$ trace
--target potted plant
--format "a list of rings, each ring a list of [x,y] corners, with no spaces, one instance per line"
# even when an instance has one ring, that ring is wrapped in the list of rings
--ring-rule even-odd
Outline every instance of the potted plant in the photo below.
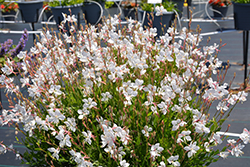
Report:
[[[161,4],[156,4],[154,8],[154,4],[145,3],[143,0],[142,3],[140,5],[141,9],[137,9],[140,14],[142,22],[143,27],[156,27],[157,31],[157,36],[162,35],[167,32],[168,27],[172,26],[171,25],[171,22],[174,17],[174,10],[178,11],[178,10],[175,6],[177,5],[170,1],[166,1]]]
[[[53,17],[53,14],[51,8],[49,8],[49,1],[43,1],[43,7],[45,15],[48,21],[49,20]]]
[[[233,4],[232,3],[230,0],[209,0],[209,2],[208,2],[210,5],[211,7],[212,5],[214,17],[225,17],[227,13],[228,9],[229,6]]]
[[[14,21],[15,19],[15,17],[13,16],[15,16],[17,11],[19,7],[17,3],[15,2],[6,2],[3,0],[0,1],[1,7],[1,12],[4,17],[5,15],[4,19],[7,21]],[[11,15],[12,16],[7,16],[7,15]]]
[[[225,147],[215,147],[218,145],[222,146],[222,141],[227,139],[226,134],[221,135],[220,131],[230,114],[238,103],[245,102],[248,94],[244,91],[235,92],[231,91],[231,85],[223,82],[225,76],[223,71],[218,70],[222,63],[217,56],[221,47],[216,45],[200,47],[201,35],[191,33],[184,27],[180,33],[178,42],[170,42],[176,35],[172,27],[162,39],[157,41],[149,30],[143,31],[138,22],[130,21],[125,31],[116,31],[118,19],[113,17],[99,26],[99,32],[92,25],[86,25],[85,31],[74,31],[65,39],[65,34],[58,35],[48,29],[43,32],[39,41],[23,56],[24,60],[22,66],[23,71],[20,76],[20,83],[29,91],[21,91],[8,75],[12,72],[4,69],[4,74],[0,76],[0,83],[6,85],[6,93],[10,107],[6,106],[0,114],[0,126],[14,126],[16,131],[25,135],[22,139],[16,137],[18,143],[24,144],[28,150],[24,153],[19,153],[17,149],[6,145],[3,141],[0,141],[0,149],[3,154],[9,151],[13,151],[18,159],[25,158],[27,165],[41,167],[51,166],[58,167],[95,166],[112,167],[154,167],[165,166],[198,167],[207,166],[221,157],[225,158],[230,154],[237,157],[243,154],[242,149],[250,140],[250,132],[245,128],[238,140],[230,139]],[[11,64],[7,63],[7,67],[12,68]],[[213,73],[217,75],[222,77],[213,77]],[[30,59],[36,54],[35,60]],[[71,48],[67,49],[70,42]],[[200,86],[200,81],[205,84]]]
[[[137,3],[130,1],[132,0],[125,0],[124,2],[123,0],[121,4],[123,12],[125,19],[126,17],[129,18],[136,19],[136,15],[137,15],[136,9],[138,5],[139,4],[135,4]]]
[[[90,24],[95,25],[101,22],[101,19],[103,15],[103,11],[105,7],[105,1],[107,0],[88,0],[83,3],[82,10],[84,14],[86,22]]]
[[[118,15],[120,12],[120,8],[117,6],[120,5],[113,1],[105,1],[105,10],[104,14],[105,12],[104,16],[106,13],[106,16],[109,16],[109,14],[112,18],[114,15]]]
[[[39,20],[38,19],[40,13],[39,13],[43,6],[43,1],[41,0],[36,0],[32,1],[19,1],[18,3],[20,12],[23,20],[27,23],[35,23]]]
[[[250,30],[250,0],[234,0],[233,4],[234,6],[234,17],[235,29],[240,30]]]
[[[84,0],[64,0],[58,1],[60,0],[53,0],[55,1],[51,1],[48,3],[50,8],[51,8],[54,18],[55,22],[56,20],[57,25],[61,25],[59,24],[65,19],[63,18],[66,17],[61,14],[63,13],[67,15],[75,15],[77,20],[78,19],[79,19],[79,15],[81,10],[82,2],[83,4]],[[79,20],[78,22],[79,25]],[[67,27],[66,29],[68,29]]]

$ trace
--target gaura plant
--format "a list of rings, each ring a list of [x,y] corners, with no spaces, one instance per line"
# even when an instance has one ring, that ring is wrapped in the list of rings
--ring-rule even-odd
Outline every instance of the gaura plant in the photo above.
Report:
[[[3,109],[0,121],[2,126],[12,125],[27,137],[18,140],[30,150],[22,154],[1,142],[1,152],[12,151],[27,164],[31,166],[105,166],[109,167],[118,166],[126,167],[131,166],[202,166],[207,165],[219,159],[218,155],[225,157],[229,154],[237,156],[243,154],[242,149],[250,140],[250,133],[245,129],[237,141],[229,140],[229,145],[221,150],[213,147],[221,143],[226,137],[217,133],[237,103],[246,101],[247,93],[243,91],[234,94],[230,90],[230,85],[222,82],[225,71],[217,69],[222,66],[216,55],[221,46],[216,45],[199,48],[200,34],[191,34],[184,27],[177,38],[175,28],[169,28],[168,33],[156,39],[156,30],[152,28],[144,30],[139,23],[129,19],[128,27],[119,30],[119,18],[110,18],[97,27],[89,25],[78,31],[75,27],[75,17],[65,16],[61,28],[69,21],[70,34],[65,32],[57,34],[46,29],[41,35],[39,42],[26,53],[21,52],[23,60],[21,71],[20,85],[15,85],[12,78],[8,77],[13,71],[11,64],[7,64],[1,69],[4,73],[0,78],[2,84],[6,85],[6,94],[16,94],[16,103],[13,98],[10,109]],[[26,88],[29,96],[26,96],[20,91],[20,87]],[[214,101],[219,101],[217,107],[210,108]],[[218,75],[218,80],[213,79],[213,75]]]

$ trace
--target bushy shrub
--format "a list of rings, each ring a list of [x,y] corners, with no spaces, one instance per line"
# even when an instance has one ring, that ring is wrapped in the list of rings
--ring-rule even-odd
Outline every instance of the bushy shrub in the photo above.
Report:
[[[217,133],[237,103],[246,101],[247,94],[243,91],[235,94],[230,91],[230,85],[223,83],[223,70],[218,70],[221,64],[216,55],[220,46],[216,45],[199,48],[201,37],[197,34],[191,34],[184,27],[177,38],[175,28],[169,28],[165,35],[156,40],[156,30],[152,28],[144,30],[139,23],[130,20],[127,28],[119,27],[119,19],[115,17],[105,21],[97,27],[87,26],[78,31],[74,27],[75,17],[66,16],[64,22],[69,21],[72,25],[69,33],[57,34],[45,29],[40,39],[23,58],[20,86],[28,89],[29,97],[24,96],[18,87],[8,75],[12,73],[12,66],[7,63],[4,71],[5,75],[1,75],[0,80],[6,87],[7,93],[15,93],[17,101],[10,110],[3,110],[0,121],[2,125],[11,124],[26,136],[22,141],[30,151],[18,156],[25,159],[30,166],[136,166],[199,166],[208,165],[218,159],[215,155],[220,154],[223,158],[230,153],[226,151],[226,147],[221,150],[214,149],[225,137]],[[232,155],[238,156],[242,154],[243,142],[248,144],[250,137],[249,132],[245,129],[238,141],[230,140],[228,148]],[[3,153],[7,150],[14,150],[1,143]],[[214,101],[219,101],[217,108],[210,108]],[[218,75],[218,80],[213,79],[213,75]],[[215,110],[214,114],[209,110]]]

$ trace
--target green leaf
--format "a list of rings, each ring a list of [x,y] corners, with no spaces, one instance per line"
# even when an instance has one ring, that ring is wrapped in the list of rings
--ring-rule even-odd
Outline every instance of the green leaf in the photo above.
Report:
[[[147,116],[151,116],[153,112],[149,112],[147,115]]]

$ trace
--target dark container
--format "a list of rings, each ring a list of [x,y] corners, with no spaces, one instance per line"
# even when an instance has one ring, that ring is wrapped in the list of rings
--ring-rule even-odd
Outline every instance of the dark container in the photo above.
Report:
[[[212,6],[212,8],[216,11],[213,11],[214,17],[225,17],[227,15],[228,7],[222,7]],[[221,13],[218,13],[219,11]],[[218,12],[216,12],[217,10]]]
[[[250,4],[245,4],[233,3],[234,7],[234,19],[235,29],[238,30],[250,30]]]
[[[15,19],[16,11],[13,10],[9,12],[2,12],[2,16],[4,16],[4,20],[7,21],[15,21]],[[9,15],[11,16],[6,16]]]
[[[43,5],[43,1],[27,1],[23,2],[18,2],[20,12],[23,20],[27,23],[35,23],[39,20],[38,19],[40,13],[39,12],[41,8],[42,10]]]
[[[159,16],[155,16],[155,11],[153,14],[154,15],[153,26],[157,28],[157,35],[160,36],[164,35],[167,31],[167,29],[171,26],[171,22],[174,14],[174,12],[170,12],[167,14],[166,14]],[[142,24],[143,28],[148,27],[149,27],[150,20],[152,20],[152,16],[152,12],[145,11],[145,15],[144,22]],[[140,9],[138,9],[139,14],[140,12],[141,19],[143,19],[144,11]]]
[[[104,9],[104,7],[105,3],[103,2],[104,3],[100,3],[99,2],[100,6],[95,3],[89,2],[84,2],[82,7],[82,11],[85,15],[85,20],[86,18],[87,23],[89,23],[93,25],[94,25],[100,22],[101,20],[100,18],[101,14],[101,10],[105,10]],[[102,6],[102,9],[101,8]]]

